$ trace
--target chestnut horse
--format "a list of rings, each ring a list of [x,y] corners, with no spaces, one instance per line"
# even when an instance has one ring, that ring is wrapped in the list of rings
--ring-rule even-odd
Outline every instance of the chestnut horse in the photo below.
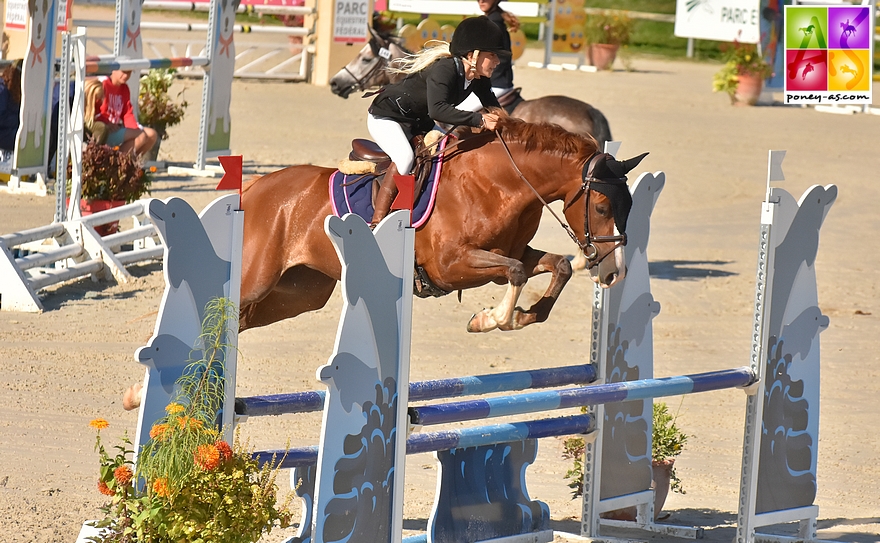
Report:
[[[510,286],[500,306],[474,314],[468,325],[468,331],[512,330],[546,320],[555,302],[573,272],[567,258],[528,246],[538,228],[545,202],[564,201],[565,228],[581,250],[589,253],[592,280],[608,288],[625,275],[623,248],[625,222],[631,203],[625,175],[642,157],[619,163],[609,155],[597,153],[595,140],[574,134],[552,125],[536,125],[502,116],[497,132],[483,132],[464,139],[445,155],[432,215],[415,233],[415,265],[430,294],[441,295],[494,282]],[[335,169],[299,164],[261,177],[244,188],[242,203],[245,215],[241,295],[241,330],[262,326],[325,306],[341,276],[341,266],[334,249],[323,229],[324,218],[331,213],[327,184]],[[526,311],[515,305],[529,277],[548,272],[553,276],[543,297]]]
[[[608,121],[602,112],[585,102],[565,96],[555,95],[526,100],[519,96],[518,91],[514,91],[513,100],[509,105],[505,105],[505,99],[501,98],[502,104],[511,116],[530,122],[557,124],[571,132],[594,137],[602,150],[606,141],[611,141],[612,137]],[[406,56],[409,52],[401,45],[401,39],[382,34],[369,27],[371,37],[369,41],[360,51],[357,56],[330,79],[330,89],[336,95],[347,98],[352,92],[382,86],[398,80],[402,76],[387,71],[388,65],[392,60]]]

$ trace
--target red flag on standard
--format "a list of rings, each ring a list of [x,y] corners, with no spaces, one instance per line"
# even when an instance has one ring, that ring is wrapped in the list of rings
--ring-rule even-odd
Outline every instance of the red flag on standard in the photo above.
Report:
[[[215,190],[236,190],[240,191],[242,186],[242,178],[243,164],[242,155],[237,156],[219,156],[218,158],[224,170],[224,174]]]

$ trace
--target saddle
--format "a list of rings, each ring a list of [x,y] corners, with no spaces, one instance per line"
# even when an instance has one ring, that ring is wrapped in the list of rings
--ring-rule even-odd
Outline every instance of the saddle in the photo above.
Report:
[[[372,199],[374,204],[379,187],[391,163],[391,159],[375,142],[365,139],[357,138],[351,141],[351,149],[348,159],[347,171],[343,170],[343,166],[340,163],[340,170],[344,173],[376,173],[372,186]],[[413,173],[415,178],[414,191],[415,196],[418,197],[431,170],[431,163],[433,146],[429,147],[425,145],[425,137],[420,135],[413,138],[411,142],[415,150],[415,165]],[[351,163],[360,164],[356,166]]]

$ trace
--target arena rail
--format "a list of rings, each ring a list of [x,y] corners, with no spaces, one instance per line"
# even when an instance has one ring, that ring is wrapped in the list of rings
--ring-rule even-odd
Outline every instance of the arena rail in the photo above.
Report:
[[[601,384],[577,388],[581,396],[565,405],[592,405],[584,415],[537,421],[523,421],[421,434],[418,419],[410,420],[409,395],[408,376],[414,234],[407,211],[394,212],[373,231],[356,216],[328,217],[324,226],[342,261],[343,309],[333,353],[315,375],[328,386],[327,394],[304,393],[303,410],[325,409],[319,446],[257,453],[262,460],[285,455],[282,466],[295,466],[291,484],[304,500],[304,518],[296,540],[324,541],[325,527],[336,532],[354,524],[383,541],[401,541],[403,485],[406,452],[434,450],[440,466],[436,499],[429,523],[429,539],[436,542],[457,541],[466,533],[474,540],[551,541],[548,507],[525,496],[525,470],[536,459],[537,436],[587,432],[581,537],[599,538],[602,526],[621,526],[681,537],[700,537],[702,529],[654,523],[650,468],[651,397],[730,387],[742,387],[747,395],[736,541],[817,541],[816,470],[815,445],[818,441],[819,334],[829,323],[818,307],[814,264],[821,225],[838,192],[834,185],[810,187],[798,201],[782,189],[768,187],[762,210],[750,366],[695,375],[653,379],[652,320],[661,309],[651,294],[647,262],[650,215],[666,180],[664,174],[643,174],[631,187],[634,204],[628,221],[627,278],[612,290],[594,290],[590,361]],[[482,414],[511,416],[535,410],[525,406],[536,396],[540,412],[557,407],[570,390],[485,398],[469,403]],[[168,402],[149,366],[138,426],[138,444],[142,442]],[[223,247],[231,251],[230,280],[218,285],[218,294],[234,298],[241,232],[232,226]],[[790,454],[811,460],[809,469],[795,478],[760,465],[786,463]],[[227,398],[222,419],[234,421],[235,365],[227,366]],[[292,412],[278,401],[239,399],[239,406],[250,401],[255,413]],[[759,527],[797,521],[797,537],[757,533]],[[601,519],[600,513],[635,505],[635,522]],[[167,313],[162,307],[156,333],[175,333],[185,327],[170,321],[181,317]],[[383,490],[363,497],[371,507],[357,507],[358,491],[336,494],[336,489],[360,489],[364,485]],[[395,309],[397,324],[374,320],[384,311],[363,311],[363,304]],[[379,268],[397,278],[378,287],[368,281]],[[424,424],[430,410],[460,411],[458,402],[424,410],[418,414]],[[230,214],[227,201],[226,224],[241,224],[240,211]],[[793,431],[802,437],[798,444],[776,442]],[[360,258],[344,250],[346,240],[358,243]],[[457,413],[433,422],[459,421],[467,417]],[[792,408],[797,412],[798,428],[790,428]],[[333,515],[346,502],[344,521]],[[761,428],[772,428],[777,435],[764,436]],[[348,444],[352,439],[362,447],[354,452]],[[191,345],[196,339],[175,336]],[[191,275],[203,272],[195,265]]]

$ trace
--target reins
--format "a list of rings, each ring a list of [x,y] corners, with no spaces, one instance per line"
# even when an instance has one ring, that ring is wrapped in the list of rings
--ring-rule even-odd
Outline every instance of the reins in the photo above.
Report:
[[[594,162],[600,155],[597,151],[587,159],[583,170],[581,187],[573,202],[583,191],[586,199],[584,215],[584,225],[585,239],[582,243],[571,228],[551,209],[549,205],[519,169],[500,130],[496,132],[515,172],[532,191],[543,205],[557,221],[584,254],[589,262],[588,268],[593,268],[612,253],[621,245],[626,245],[626,235],[598,236],[591,235],[589,224],[589,198],[591,182],[605,183],[606,181],[591,176]],[[598,259],[598,250],[594,243],[617,242],[616,247]],[[587,253],[588,248],[592,249]]]

